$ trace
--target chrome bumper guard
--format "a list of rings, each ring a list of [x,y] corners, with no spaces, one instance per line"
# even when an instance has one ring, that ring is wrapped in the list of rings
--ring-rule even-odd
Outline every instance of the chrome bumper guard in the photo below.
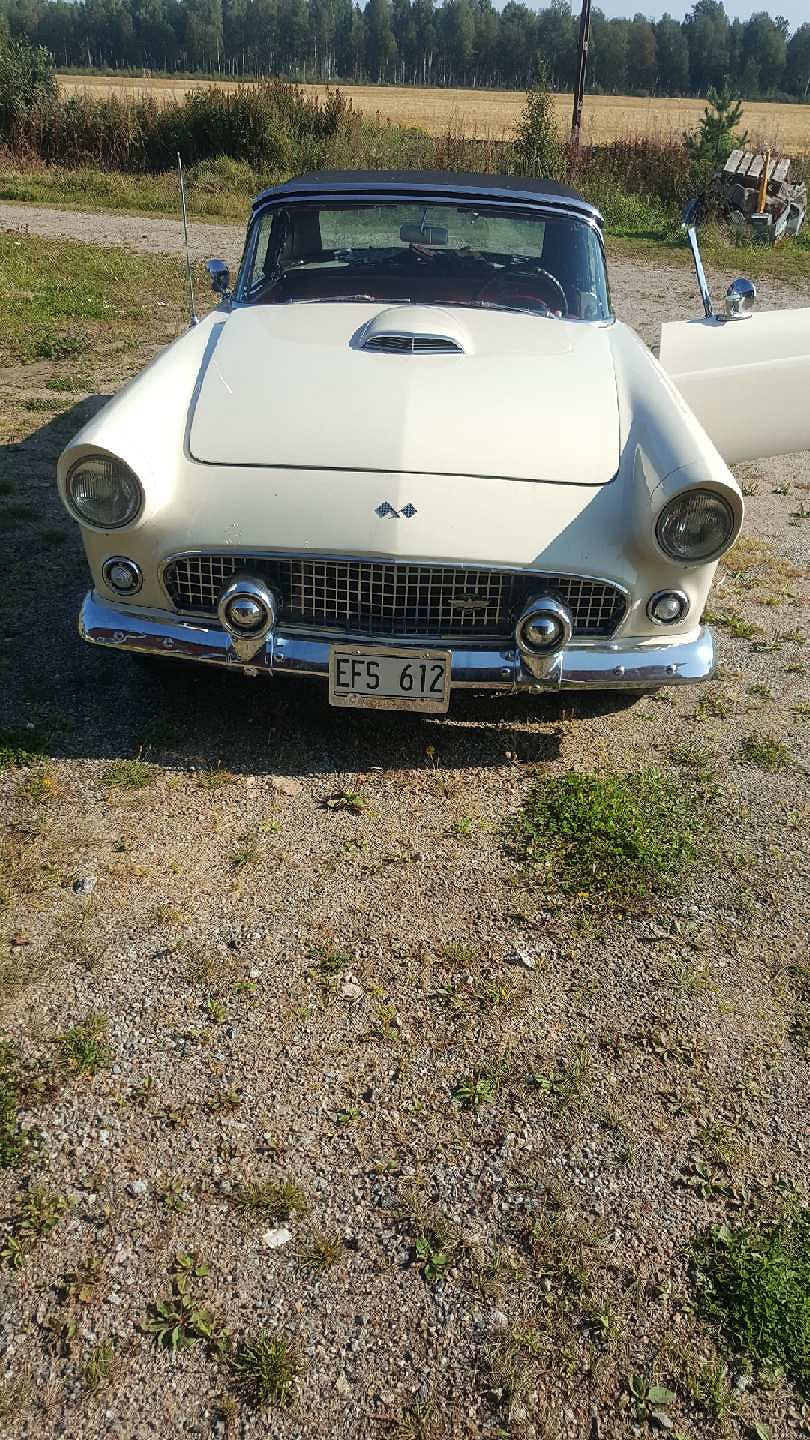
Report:
[[[501,648],[467,647],[437,642],[437,647],[452,650],[451,688],[542,691],[561,688],[638,689],[701,682],[711,677],[714,666],[713,636],[709,627],[700,627],[690,639],[677,638],[666,644],[656,639],[570,644],[559,652],[559,658],[547,678],[537,679],[525,665],[517,645]],[[170,612],[115,605],[89,591],[79,614],[79,636],[92,644],[139,653],[209,663],[244,671],[248,674],[319,676],[328,679],[331,639],[311,638],[292,632],[274,631],[248,663],[238,658],[229,634],[217,624],[185,619]],[[425,650],[430,644],[422,639],[386,642],[407,649]],[[335,639],[335,643],[360,645],[363,641]]]

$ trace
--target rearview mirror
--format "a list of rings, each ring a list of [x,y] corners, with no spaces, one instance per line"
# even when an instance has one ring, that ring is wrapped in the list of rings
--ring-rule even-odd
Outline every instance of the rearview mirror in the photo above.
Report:
[[[447,227],[415,224],[405,224],[400,227],[400,239],[402,243],[413,244],[419,244],[427,246],[442,247],[447,245],[449,233]]]
[[[205,266],[210,278],[212,291],[219,296],[227,294],[230,283],[230,269],[221,259],[209,259]]]

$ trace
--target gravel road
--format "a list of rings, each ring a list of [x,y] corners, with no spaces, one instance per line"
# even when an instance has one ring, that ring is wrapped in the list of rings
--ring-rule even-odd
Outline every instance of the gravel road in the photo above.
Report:
[[[3,1440],[150,1440],[168,1436],[306,1440],[619,1440],[649,1433],[646,1402],[627,1393],[630,1375],[673,1391],[660,1426],[697,1440],[750,1435],[756,1422],[784,1440],[807,1436],[807,1406],[778,1372],[763,1386],[720,1347],[717,1330],[694,1314],[688,1247],[705,1228],[764,1211],[788,1186],[809,1193],[810,983],[807,968],[807,653],[801,570],[810,502],[810,456],[740,467],[748,504],[745,535],[720,568],[714,593],[721,667],[711,686],[646,696],[630,709],[599,698],[459,696],[445,718],[330,710],[321,686],[170,669],[156,674],[78,642],[74,617],[88,577],[80,540],[54,495],[53,461],[85,413],[143,363],[111,337],[99,354],[0,372],[6,442],[0,448],[4,596],[0,596],[0,723],[23,746],[43,736],[43,762],[0,771],[0,990],[4,1037],[18,1048],[0,1059],[0,1394]],[[679,893],[604,913],[561,895],[552,875],[519,867],[508,829],[537,780],[648,768],[711,795],[699,862]],[[257,1409],[195,1305],[239,1345],[264,1330],[288,1340],[297,1362],[288,1405]],[[660,319],[697,313],[690,272],[620,264],[611,267],[616,308],[652,341]],[[175,222],[0,207],[0,224],[106,243],[176,249]],[[174,1356],[145,1332],[158,1302],[178,1306],[177,1255],[194,1253],[207,1272],[185,1283],[185,1347]],[[195,253],[237,254],[237,229],[193,226]],[[766,303],[808,303],[801,291],[763,286]],[[38,1142],[16,1154],[14,1106]]]

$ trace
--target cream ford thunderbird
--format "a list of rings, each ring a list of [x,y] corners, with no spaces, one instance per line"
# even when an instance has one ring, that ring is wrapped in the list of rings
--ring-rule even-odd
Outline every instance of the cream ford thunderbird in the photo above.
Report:
[[[728,462],[810,445],[810,310],[750,315],[751,282],[734,281],[723,314],[715,316],[694,244],[706,315],[663,329],[660,362],[611,311],[600,216],[577,192],[544,181],[441,173],[314,173],[262,192],[253,205],[242,262],[232,290],[225,265],[208,262],[219,306],[170,346],[75,437],[60,457],[57,479],[66,508],[80,524],[93,581],[80,613],[80,635],[95,645],[240,669],[252,675],[324,677],[332,704],[444,711],[453,688],[542,691],[561,687],[634,690],[701,681],[713,672],[713,640],[701,617],[718,557],[733,543],[742,522],[744,501]]]

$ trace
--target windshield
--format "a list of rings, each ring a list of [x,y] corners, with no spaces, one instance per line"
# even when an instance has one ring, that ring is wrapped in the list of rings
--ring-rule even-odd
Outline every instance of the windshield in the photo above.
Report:
[[[262,210],[254,223],[239,284],[239,299],[248,303],[360,300],[509,309],[589,321],[608,321],[610,312],[602,246],[591,225],[575,218],[500,205],[344,201],[287,203]]]

